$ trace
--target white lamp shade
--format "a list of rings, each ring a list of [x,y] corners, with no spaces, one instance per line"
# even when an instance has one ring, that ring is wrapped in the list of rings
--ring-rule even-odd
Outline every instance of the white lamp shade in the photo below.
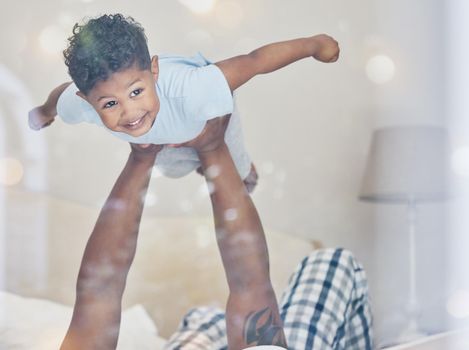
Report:
[[[381,202],[387,202],[432,201],[443,200],[446,196],[446,160],[447,138],[445,129],[436,127],[424,126],[404,126],[379,129],[374,132],[359,198],[363,200]]]

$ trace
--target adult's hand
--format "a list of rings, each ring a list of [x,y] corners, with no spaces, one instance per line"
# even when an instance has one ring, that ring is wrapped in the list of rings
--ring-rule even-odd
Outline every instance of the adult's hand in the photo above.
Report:
[[[163,145],[150,144],[138,144],[130,143],[131,149],[131,157],[138,161],[154,161],[159,151],[161,151],[163,147]]]
[[[222,145],[224,144],[224,138],[225,132],[229,122],[230,114],[225,116],[215,118],[208,121],[205,127],[201,133],[194,139],[187,142],[169,146],[176,147],[191,147],[195,149],[198,154],[208,153],[218,149]]]

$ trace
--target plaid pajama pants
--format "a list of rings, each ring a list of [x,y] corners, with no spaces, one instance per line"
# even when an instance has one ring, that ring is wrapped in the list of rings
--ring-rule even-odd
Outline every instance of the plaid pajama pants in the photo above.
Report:
[[[313,252],[302,260],[291,277],[280,302],[280,315],[283,321],[289,350],[330,350],[372,350],[372,318],[369,301],[367,280],[364,270],[349,251],[341,249],[325,249]],[[171,337],[166,345],[164,350],[227,350],[227,344],[224,311],[210,307],[197,307],[189,311],[183,319],[176,333]]]

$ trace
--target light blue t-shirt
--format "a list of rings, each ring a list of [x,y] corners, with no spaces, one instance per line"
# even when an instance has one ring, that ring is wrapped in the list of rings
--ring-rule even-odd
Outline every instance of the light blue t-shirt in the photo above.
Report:
[[[160,102],[160,109],[152,128],[145,134],[138,137],[134,137],[125,133],[108,130],[116,136],[128,142],[162,144],[186,142],[196,137],[203,129],[207,120],[232,113],[233,109],[233,98],[228,84],[221,70],[205,58],[200,53],[192,57],[186,57],[170,55],[160,55],[159,60],[159,76],[156,84],[157,92]],[[60,96],[57,106],[58,115],[67,123],[73,124],[83,122],[93,123],[105,127],[98,114],[90,104],[75,94],[78,90],[75,84],[71,84]]]
[[[205,58],[200,53],[192,57],[186,57],[171,55],[159,55],[159,75],[156,85],[156,89],[160,102],[160,110],[152,127],[146,134],[136,137],[123,133],[111,131],[105,127],[94,108],[87,102],[80,97],[76,95],[77,88],[73,83],[61,94],[57,106],[57,112],[64,122],[72,124],[83,122],[93,123],[103,127],[119,138],[128,142],[143,144],[149,143],[156,144],[168,144],[185,142],[193,139],[202,132],[207,120],[232,113],[225,135],[225,141],[238,171],[242,179],[246,178],[251,168],[251,161],[244,147],[240,119],[228,84],[221,70]],[[187,147],[174,148],[165,147],[157,154],[156,165],[164,175],[175,178],[184,176],[201,165],[194,149]]]

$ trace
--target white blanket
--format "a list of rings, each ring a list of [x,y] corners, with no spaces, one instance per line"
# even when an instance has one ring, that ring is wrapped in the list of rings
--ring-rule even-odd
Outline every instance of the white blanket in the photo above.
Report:
[[[37,350],[55,350],[59,348],[71,320],[72,308],[46,300],[22,297],[6,292],[0,291],[0,349]],[[141,305],[136,305],[123,312],[119,340],[117,350],[138,349],[145,350],[161,350],[166,340],[159,337],[157,329],[153,322]]]

